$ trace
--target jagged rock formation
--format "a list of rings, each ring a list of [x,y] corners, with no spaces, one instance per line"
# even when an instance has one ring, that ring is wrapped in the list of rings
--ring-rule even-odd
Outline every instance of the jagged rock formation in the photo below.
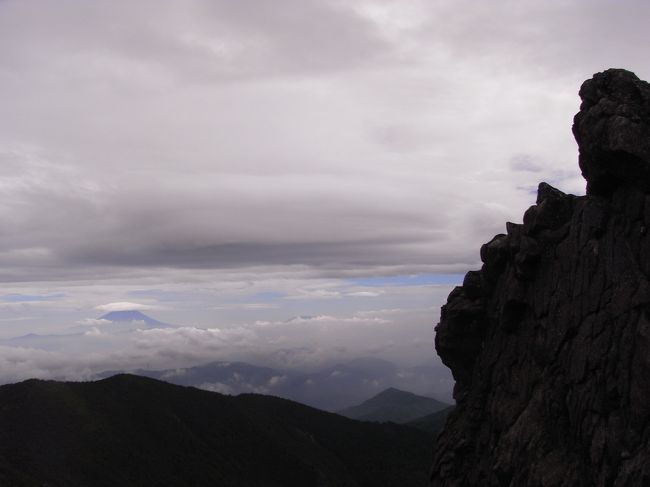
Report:
[[[507,234],[498,235],[481,248],[482,270],[467,273],[462,287],[454,288],[442,310],[435,348],[456,379],[455,397],[457,404],[437,442],[431,477],[433,486],[650,486],[650,251],[650,86],[628,71],[610,69],[585,82],[579,92],[583,102],[572,127],[580,149],[580,167],[587,181],[587,196],[566,195],[543,182],[539,187],[537,203],[525,212],[522,224],[507,223]]]
[[[593,77],[582,85],[579,93],[582,100],[580,111],[575,117],[573,131],[580,148],[580,167],[587,182],[587,192],[605,194],[622,185],[630,185],[638,188],[645,192],[650,192],[650,90],[650,86],[647,82],[639,80],[633,73],[619,69],[610,69]]]

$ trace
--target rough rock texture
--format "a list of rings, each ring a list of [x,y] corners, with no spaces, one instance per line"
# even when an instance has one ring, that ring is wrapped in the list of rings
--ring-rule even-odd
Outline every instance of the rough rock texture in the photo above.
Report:
[[[454,374],[456,406],[437,442],[431,477],[433,486],[650,486],[650,230],[650,86],[625,70],[608,70],[585,82],[580,91],[583,102],[574,122],[574,133],[580,147],[580,166],[588,183],[588,196],[569,196],[541,182],[536,204],[526,211],[522,224],[507,223],[507,234],[498,235],[481,248],[482,270],[467,273],[462,287],[454,288],[442,310],[436,336],[436,350]]]
[[[611,69],[598,74],[583,84],[580,90],[582,101],[580,112],[575,116],[573,131],[580,148],[580,168],[588,183],[587,188],[588,194],[608,194],[615,188],[622,184],[634,186],[646,192],[650,191],[650,85],[628,71],[617,69]]]

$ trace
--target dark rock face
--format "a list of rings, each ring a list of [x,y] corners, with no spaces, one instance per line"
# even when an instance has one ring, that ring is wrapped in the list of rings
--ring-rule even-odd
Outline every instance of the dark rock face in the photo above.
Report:
[[[481,248],[482,270],[468,273],[462,286],[453,290],[442,310],[436,337],[436,351],[454,374],[456,407],[437,441],[431,480],[433,486],[650,486],[650,253],[650,86],[624,70],[609,70],[582,84],[582,108],[575,118],[574,132],[580,146],[580,164],[588,183],[588,196],[569,196],[541,182],[536,205],[526,211],[522,224],[507,223],[507,234],[497,236]]]
[[[619,69],[611,69],[593,76],[581,86],[580,93],[582,103],[580,111],[575,117],[573,131],[580,148],[580,167],[588,183],[586,191],[590,194],[595,193],[608,194],[617,186],[622,184],[635,186],[646,192],[650,191],[650,84],[637,78],[633,73]]]

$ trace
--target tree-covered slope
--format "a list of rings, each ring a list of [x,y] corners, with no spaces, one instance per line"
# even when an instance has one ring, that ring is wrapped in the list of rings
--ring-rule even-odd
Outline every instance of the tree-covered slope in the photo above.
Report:
[[[442,410],[436,412],[410,421],[404,424],[412,427],[438,435],[437,434],[444,428],[447,418],[454,408],[454,406],[450,406]]]
[[[0,387],[0,485],[23,486],[204,486],[398,486],[423,485],[426,481],[432,447],[432,436],[406,427],[358,422],[275,397],[255,395],[228,396],[130,375],[122,375],[95,382],[71,383],[33,380]]]

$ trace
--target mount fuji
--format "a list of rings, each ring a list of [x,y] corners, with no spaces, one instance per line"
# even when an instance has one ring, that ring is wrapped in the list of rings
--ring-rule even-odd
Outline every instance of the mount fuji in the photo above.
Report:
[[[99,319],[109,321],[114,324],[121,323],[132,323],[136,322],[138,324],[143,323],[147,326],[157,328],[169,327],[173,326],[150,317],[138,310],[126,310],[124,311],[112,311],[100,317]]]
[[[43,335],[33,333],[8,339],[0,340],[0,345],[25,347],[53,351],[59,351],[83,346],[87,349],[103,349],[114,345],[114,340],[120,337],[127,337],[132,333],[140,329],[169,328],[174,328],[175,325],[165,323],[150,317],[138,310],[125,310],[123,311],[113,311],[105,314],[92,323],[73,326],[60,333]],[[94,337],[100,336],[104,339],[99,341]]]

